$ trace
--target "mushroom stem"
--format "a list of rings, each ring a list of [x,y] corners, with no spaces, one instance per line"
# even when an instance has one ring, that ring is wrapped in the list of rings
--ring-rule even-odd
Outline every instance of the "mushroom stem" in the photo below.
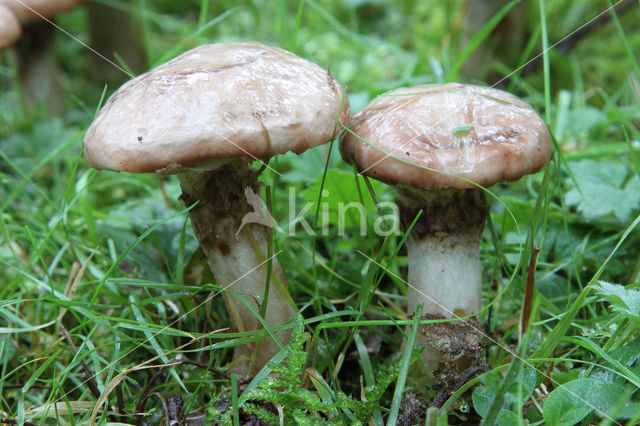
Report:
[[[248,167],[245,161],[233,161],[214,170],[201,173],[187,172],[179,174],[182,191],[181,198],[188,207],[199,201],[190,211],[192,226],[218,284],[223,288],[242,294],[253,306],[257,313],[260,309],[260,302],[264,295],[267,278],[267,265],[266,256],[268,245],[267,228],[261,224],[246,223],[239,233],[245,214],[254,212],[244,192],[248,187],[254,194],[258,192],[258,172]],[[237,374],[246,377],[263,367],[279,350],[277,343],[269,337],[260,342],[253,361],[255,344],[236,346],[232,370]],[[294,310],[278,287],[273,283],[279,281],[287,285],[275,256],[272,260],[272,268],[265,320],[272,328],[281,325],[294,316]],[[254,313],[239,299],[226,292],[224,298],[231,320],[238,331],[258,330],[261,326]],[[275,334],[284,345],[289,341],[290,330],[284,330]]]
[[[406,242],[408,257],[408,314],[414,313],[419,302],[424,304],[423,312],[426,318],[450,318],[469,315],[480,310],[482,298],[482,277],[479,256],[479,242],[488,208],[482,191],[471,189],[418,190],[403,187],[399,189],[400,220],[406,231],[420,210],[424,211],[414,226]],[[430,374],[437,368],[443,351],[431,344],[430,327],[423,327],[424,334],[418,336],[419,344],[426,344],[426,348],[421,358]],[[475,330],[469,329],[468,333],[475,333]],[[455,332],[460,337],[460,329]]]

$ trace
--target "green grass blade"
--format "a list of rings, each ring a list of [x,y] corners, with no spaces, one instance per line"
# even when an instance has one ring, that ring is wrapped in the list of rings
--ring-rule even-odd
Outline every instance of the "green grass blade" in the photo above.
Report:
[[[631,225],[627,228],[616,244],[614,248],[609,255],[596,272],[587,285],[582,290],[578,296],[566,312],[562,318],[547,337],[542,342],[536,351],[532,355],[533,358],[548,358],[552,354],[554,350],[565,336],[577,314],[584,304],[592,286],[596,283],[615,254],[627,238],[640,222],[640,215],[638,215]]]
[[[408,374],[409,368],[413,354],[413,350],[416,337],[422,314],[423,304],[419,304],[416,309],[411,325],[411,331],[409,332],[402,360],[400,373],[397,380],[392,400],[391,410],[387,420],[387,425],[392,426],[396,424]]]

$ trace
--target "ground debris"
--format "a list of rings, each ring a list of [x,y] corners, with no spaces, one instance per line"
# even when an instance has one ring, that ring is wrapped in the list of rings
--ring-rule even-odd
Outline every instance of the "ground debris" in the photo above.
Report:
[[[478,375],[487,371],[491,368],[484,360],[485,337],[481,331],[480,326],[476,318],[469,318],[464,320],[426,324],[420,326],[419,332],[425,336],[425,342],[438,351],[441,357],[438,367],[434,372],[434,382],[442,387],[442,393],[436,398],[434,405],[439,408],[453,392]],[[438,315],[426,314],[423,319],[445,319]]]
[[[409,426],[419,424],[423,424],[425,419],[427,404],[421,400],[413,393],[405,393],[403,396],[400,406],[396,425]]]
[[[179,396],[169,396],[167,399],[167,414],[169,422],[173,425],[184,425],[186,421],[183,411],[183,399]]]

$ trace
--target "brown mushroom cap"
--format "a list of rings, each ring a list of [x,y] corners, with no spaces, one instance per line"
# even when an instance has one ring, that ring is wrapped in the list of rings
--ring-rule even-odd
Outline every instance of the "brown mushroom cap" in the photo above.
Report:
[[[3,5],[7,7],[21,20],[37,20],[43,17],[47,18],[51,17],[57,13],[70,9],[77,5],[86,1],[86,0],[8,0],[0,0],[0,5]]]
[[[255,42],[232,42],[199,46],[126,83],[111,96],[91,125],[84,138],[85,157],[93,167],[120,171],[174,173],[186,169],[206,169],[209,163],[228,158],[267,159],[274,155],[292,151],[300,153],[311,147],[328,142],[340,129],[336,121],[347,123],[349,115],[349,107],[342,88],[326,70],[287,51]]]
[[[452,83],[439,86],[404,88],[390,92],[377,98],[354,116],[350,128],[354,134],[346,133],[341,148],[344,160],[355,164],[359,172],[391,184],[406,184],[418,188],[475,188],[471,182],[487,187],[499,182],[516,180],[524,175],[538,171],[548,160],[552,151],[551,138],[546,124],[531,107],[514,96],[500,90],[475,86]]]
[[[21,36],[21,27],[18,20],[12,11],[0,3],[0,50],[11,45]]]

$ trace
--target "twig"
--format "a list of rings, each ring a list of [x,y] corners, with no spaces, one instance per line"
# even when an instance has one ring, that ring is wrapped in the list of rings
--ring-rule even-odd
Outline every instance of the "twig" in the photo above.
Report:
[[[70,291],[73,287],[74,282],[78,271],[81,267],[81,263],[79,261],[75,261],[72,265],[72,267],[63,293],[65,296],[69,295]],[[67,310],[66,308],[60,308],[58,316],[56,320],[56,330],[59,334],[60,327],[62,327],[62,319]]]
[[[530,321],[531,310],[533,303],[533,297],[535,285],[535,274],[536,260],[540,250],[539,246],[534,246],[533,248],[529,266],[526,283],[525,294],[522,311],[521,326],[521,333],[523,336],[526,332]]]
[[[141,394],[141,398],[138,403],[135,410],[135,415],[138,415],[138,413],[142,413],[144,408],[144,404],[149,395],[148,394],[150,390],[153,386],[164,370],[167,366],[166,365],[159,368],[153,375],[143,390]],[[141,424],[142,418],[141,416],[136,423]]]
[[[168,419],[172,424],[183,425],[185,424],[185,417],[183,411],[183,399],[179,396],[169,396],[167,399],[168,407],[169,411],[168,415]]]
[[[124,415],[126,415],[124,405],[124,398],[122,388],[122,383],[119,383],[116,389],[116,401],[117,407],[119,414]]]
[[[94,378],[94,376],[89,368],[83,360],[79,360],[80,364],[84,371],[86,378],[86,383],[88,387],[91,392],[96,398],[100,398],[100,392]],[[71,348],[74,355],[74,359],[78,355],[77,350],[68,332],[61,322],[59,324],[60,330],[65,337],[67,343]]]
[[[202,339],[199,346],[201,350],[197,356],[198,360],[198,362],[203,362],[206,360],[205,357],[207,353],[204,349],[206,347],[207,341],[204,339]],[[205,333],[207,324],[206,321],[203,327],[203,333]]]
[[[545,384],[547,388],[551,388],[552,387],[552,383],[551,374],[552,373],[554,368],[555,360],[553,359],[550,364],[549,369],[549,370]],[[552,355],[552,359],[556,357],[556,350],[554,350]]]
[[[231,379],[230,375],[227,373],[214,367],[211,367],[203,363],[194,360],[186,359],[177,359],[169,362],[167,365],[168,366],[179,364],[183,364],[192,365],[202,369],[206,369],[214,374],[216,374],[229,380]],[[240,380],[239,383],[244,384],[248,383],[251,380]]]
[[[157,175],[157,178],[158,186],[160,190],[161,194],[166,205],[170,208],[174,208],[174,207],[171,201],[166,192],[163,179],[162,176]]]
[[[258,175],[260,175],[268,166],[269,161],[267,160],[262,160],[262,164],[259,169],[258,171]]]
[[[171,426],[170,414],[168,407],[167,402],[162,395],[158,392],[154,392],[147,395],[140,401],[139,405],[144,409],[145,404],[149,397],[153,396],[157,397],[161,401],[163,409],[165,413],[165,426]],[[142,412],[142,410],[138,410],[138,412]],[[141,416],[140,420],[141,422],[142,418]]]
[[[230,375],[225,372],[214,367],[211,367],[205,364],[194,360],[186,359],[174,359],[163,365],[159,366],[158,370],[151,378],[141,393],[141,398],[136,408],[136,413],[140,413],[143,412],[145,402],[149,395],[150,390],[166,368],[176,365],[183,364],[195,366],[199,368],[205,369],[214,374],[216,374],[230,381]],[[245,384],[250,382],[250,379],[239,380],[239,384]]]
[[[493,312],[493,305],[491,305],[488,310],[486,326],[485,331],[485,336],[491,336],[491,324]],[[485,344],[485,362],[489,363],[489,357],[490,353],[488,344]],[[485,341],[487,340],[489,339],[485,339]]]

